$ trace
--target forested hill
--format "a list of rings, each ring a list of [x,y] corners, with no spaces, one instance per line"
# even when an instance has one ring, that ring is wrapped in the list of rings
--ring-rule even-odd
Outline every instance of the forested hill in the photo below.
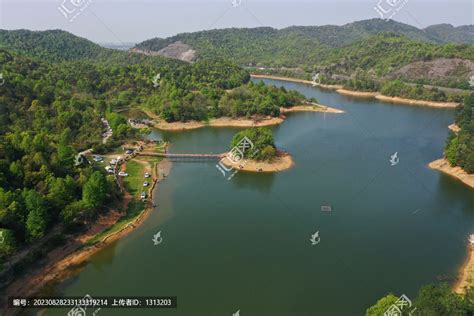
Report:
[[[137,113],[152,112],[168,121],[204,120],[220,116],[246,117],[267,115],[279,116],[280,106],[290,106],[303,103],[305,97],[294,91],[249,82],[249,73],[241,67],[222,59],[202,60],[192,64],[162,57],[155,57],[105,49],[65,32],[57,31],[38,32],[20,31],[1,31],[0,72],[2,76],[0,87],[0,233],[4,239],[0,246],[0,273],[5,267],[2,262],[17,251],[43,238],[55,227],[75,228],[91,222],[113,201],[120,197],[112,176],[106,177],[103,168],[87,164],[77,165],[75,157],[81,151],[92,148],[96,154],[116,148],[124,142],[139,138],[139,134],[127,124],[127,117],[118,110]],[[105,146],[101,136],[105,129],[101,121],[102,117],[107,119],[114,133]]]
[[[268,27],[245,29],[234,28],[181,34],[165,39],[156,38],[138,44],[132,51],[174,57],[170,47],[178,45],[186,46],[188,50],[195,52],[195,60],[219,58],[226,58],[240,65],[253,68],[251,71],[310,79],[314,73],[319,73],[329,80],[324,83],[336,83],[356,87],[347,81],[358,72],[365,72],[364,76],[378,82],[399,79],[412,83],[463,89],[471,89],[469,84],[470,76],[474,74],[474,39],[473,26],[465,26],[455,27],[445,24],[436,25],[423,29],[390,20],[373,19],[351,23],[343,26],[294,26],[279,30]],[[375,82],[363,86],[376,86]]]
[[[465,98],[464,104],[457,109],[455,120],[460,129],[458,132],[451,131],[445,148],[445,153],[446,157],[452,166],[460,166],[465,171],[470,174],[474,174],[474,93]]]
[[[38,31],[20,30],[10,31],[4,30],[0,30],[0,48],[3,48],[47,60],[52,61],[77,60],[80,59],[95,59],[103,57],[104,55],[112,52],[112,50],[104,48],[88,40],[81,38],[62,30]]]
[[[425,29],[421,29],[392,20],[371,19],[351,23],[341,26],[330,25],[320,26],[293,26],[279,30],[268,27],[250,28],[235,28],[188,33],[184,33],[165,39],[156,38],[145,41],[137,45],[136,48],[157,51],[176,41],[181,41],[198,49],[200,43],[206,42],[210,45],[218,43],[229,43],[237,40],[236,48],[240,42],[246,38],[251,47],[264,47],[268,44],[275,48],[280,41],[285,47],[292,43],[296,45],[300,42],[329,47],[342,47],[372,36],[383,33],[393,33],[405,36],[413,40],[440,44],[455,43],[474,44],[473,26],[466,26],[454,27],[448,24],[433,25]]]

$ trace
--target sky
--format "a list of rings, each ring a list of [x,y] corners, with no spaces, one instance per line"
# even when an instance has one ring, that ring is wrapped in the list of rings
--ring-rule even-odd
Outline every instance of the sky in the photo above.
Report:
[[[166,37],[185,32],[191,32],[217,28],[270,26],[278,29],[294,25],[341,25],[356,21],[380,17],[374,8],[378,4],[385,8],[389,8],[388,3],[407,3],[392,17],[395,20],[421,28],[440,23],[448,23],[456,26],[474,24],[474,0],[0,0],[0,29],[24,29],[37,30],[60,29],[65,30],[98,43],[136,43],[155,37]],[[58,8],[62,6],[69,11],[62,14]]]

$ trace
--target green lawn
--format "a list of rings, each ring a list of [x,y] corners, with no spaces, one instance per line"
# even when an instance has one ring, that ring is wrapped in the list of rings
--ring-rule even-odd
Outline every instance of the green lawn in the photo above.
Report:
[[[136,217],[140,215],[145,208],[145,203],[139,200],[133,200],[129,203],[126,215],[118,220],[114,225],[109,228],[98,234],[93,238],[85,243],[84,246],[90,246],[102,240],[104,237],[122,229],[124,227],[130,222],[132,222]]]
[[[144,175],[144,166],[141,164],[133,160],[127,162],[126,172],[128,173],[128,176],[123,178],[124,182],[125,188],[133,197],[139,199],[141,194],[146,188],[143,187],[143,183],[145,180]],[[151,181],[149,177],[146,181]]]

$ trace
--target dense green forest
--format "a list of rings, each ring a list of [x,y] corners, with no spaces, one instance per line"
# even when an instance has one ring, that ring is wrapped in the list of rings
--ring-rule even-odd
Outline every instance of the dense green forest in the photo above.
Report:
[[[264,127],[254,128],[244,130],[239,132],[235,134],[230,144],[230,150],[238,146],[243,139],[246,138],[251,141],[254,147],[248,150],[244,151],[244,158],[258,160],[270,160],[276,156],[277,150],[275,146],[274,139],[271,129]]]
[[[67,83],[67,74],[71,72],[78,73],[74,68],[62,68],[63,74],[58,73],[59,67],[1,50],[0,55],[0,62],[5,72],[10,74],[0,88],[0,227],[5,240],[0,245],[0,259],[11,254],[24,245],[43,238],[54,224],[61,223],[68,228],[78,222],[90,220],[100,212],[104,204],[119,196],[112,178],[89,166],[79,167],[75,166],[75,156],[78,150],[100,142],[101,126],[99,110],[101,102],[92,98],[76,80],[74,87]]]
[[[461,316],[469,316],[474,314],[474,288],[469,288],[464,296],[462,296],[456,293],[453,293],[449,285],[445,283],[441,283],[439,284],[432,284],[424,286],[420,289],[415,299],[411,308],[413,315],[440,316],[448,316],[452,315]],[[389,294],[382,298],[373,306],[366,311],[366,316],[377,316],[382,315],[389,310],[392,305],[394,305],[399,298],[392,294]],[[404,306],[403,313],[408,315],[408,306]]]
[[[460,131],[458,133],[451,131],[449,135],[445,149],[445,155],[452,166],[459,166],[469,173],[474,173],[474,93],[466,97],[462,106],[458,107],[455,119],[456,124],[460,127]]]
[[[267,27],[248,29],[233,29],[214,30],[180,34],[166,39],[155,38],[138,44],[136,49],[157,51],[177,41],[190,45],[197,53],[197,60],[218,58],[228,58],[240,65],[246,66],[255,72],[290,76],[310,80],[313,74],[319,73],[328,79],[322,83],[339,83],[358,90],[366,88],[353,85],[350,79],[358,73],[364,72],[366,77],[371,79],[368,85],[369,92],[388,81],[399,79],[407,82],[463,89],[474,89],[468,83],[474,64],[474,39],[471,26],[455,27],[448,25],[437,25],[423,30],[398,22],[375,19],[356,22],[342,26],[323,26],[291,27],[280,30]],[[446,59],[451,63],[438,66],[448,68],[441,74],[429,71],[431,67],[439,67],[431,64]],[[401,71],[404,66],[413,67]],[[432,92],[427,91],[425,97]],[[423,64],[415,65],[418,61]]]
[[[280,106],[287,107],[303,102],[304,97],[296,92],[249,82],[250,77],[247,71],[224,59],[202,60],[192,64],[157,56],[153,57],[106,49],[62,31],[35,32],[25,31],[0,32],[0,65],[4,80],[0,86],[0,232],[5,241],[0,244],[0,261],[20,249],[44,237],[51,228],[60,224],[67,229],[74,229],[91,221],[112,202],[121,198],[112,176],[106,176],[103,170],[88,164],[76,167],[75,158],[78,152],[92,148],[98,153],[116,147],[124,140],[138,136],[121,111],[146,108],[160,115],[168,121],[205,120],[212,117],[227,116],[279,115]],[[102,144],[103,118],[107,119],[113,131],[113,137],[106,145]],[[12,45],[7,50],[5,42]]]

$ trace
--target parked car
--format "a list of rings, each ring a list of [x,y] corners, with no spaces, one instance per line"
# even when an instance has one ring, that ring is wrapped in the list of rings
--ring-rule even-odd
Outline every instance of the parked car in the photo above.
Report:
[[[130,149],[128,149],[128,151],[127,149],[125,153],[129,155],[134,153],[134,151]]]
[[[141,199],[145,199],[147,195],[145,194],[147,193],[143,192],[141,194]]]
[[[117,174],[122,177],[127,177],[128,175],[128,173],[122,171]]]
[[[143,184],[144,188],[145,187],[149,186],[149,182],[145,181]]]
[[[110,166],[106,166],[105,169],[108,173],[114,173],[114,168],[113,168]]]
[[[150,178],[150,174],[149,173],[145,173],[144,177],[146,178]]]

